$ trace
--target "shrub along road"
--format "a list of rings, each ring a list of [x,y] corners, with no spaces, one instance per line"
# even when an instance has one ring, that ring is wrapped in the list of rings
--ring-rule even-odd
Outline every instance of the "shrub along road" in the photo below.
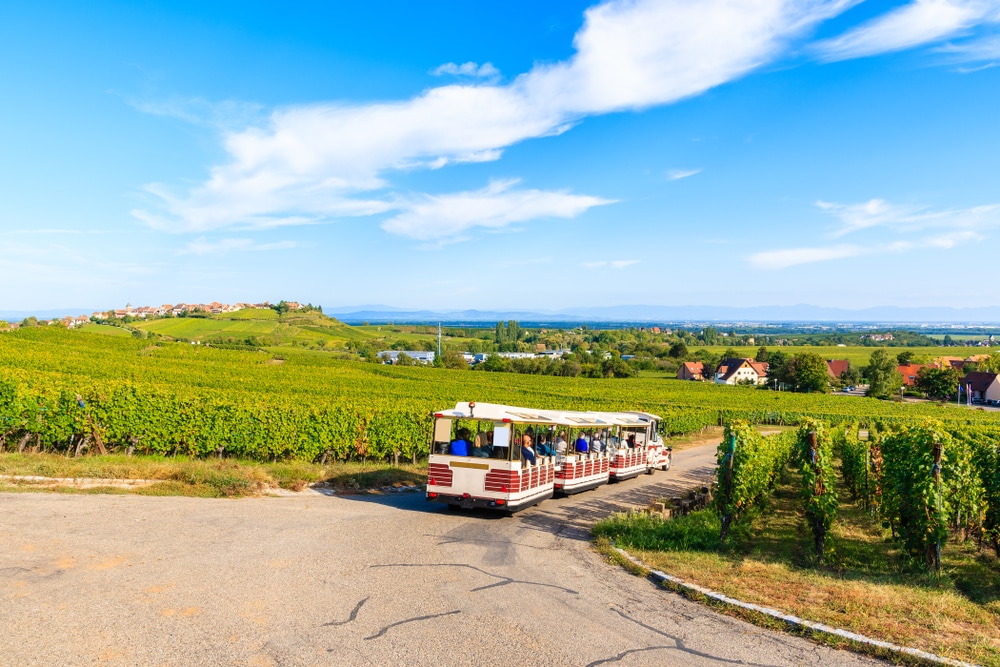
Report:
[[[875,661],[760,628],[715,613],[606,563],[588,544],[588,525],[608,512],[676,494],[710,475],[714,464],[714,445],[678,451],[673,469],[565,499],[552,500],[510,518],[452,512],[424,501],[422,495],[331,497],[313,493],[281,498],[219,499],[49,494],[0,494],[0,621],[0,663],[15,665],[219,665],[464,665],[471,664],[566,665],[875,665]]]

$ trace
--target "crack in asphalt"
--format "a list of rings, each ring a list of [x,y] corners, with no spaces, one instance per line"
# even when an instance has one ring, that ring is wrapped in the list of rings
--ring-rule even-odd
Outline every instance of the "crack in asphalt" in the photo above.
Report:
[[[8,567],[0,568],[0,575],[4,575],[13,576],[20,572],[28,572],[32,571],[28,568],[20,567]]]
[[[323,624],[321,627],[338,627],[356,620],[359,612],[362,607],[370,598],[370,596],[359,601],[351,612],[347,620],[343,621],[331,622]]]
[[[681,638],[644,623],[632,617],[618,609],[611,609],[619,616],[661,636],[668,638],[675,642],[674,646],[649,647],[648,649],[633,649],[622,653],[617,656],[590,663],[587,667],[618,661],[632,653],[645,650],[660,649],[677,650],[687,654],[696,656],[719,662],[730,664],[745,665],[749,667],[774,667],[774,666],[734,659],[728,659],[687,647]]]
[[[504,586],[510,584],[523,584],[556,589],[574,595],[580,595],[577,591],[557,585],[531,581],[514,579],[509,577],[492,573],[472,565],[456,563],[415,564],[405,563],[397,564],[382,564],[369,566],[373,568],[404,567],[462,567],[471,569],[486,575],[501,580],[494,583],[472,589],[468,592],[477,592],[496,587]]]
[[[384,627],[377,633],[365,638],[366,641],[381,637],[386,634],[388,630],[394,627],[408,623],[432,619],[461,613],[460,609],[437,614],[421,616],[403,620]],[[328,652],[332,651],[334,649],[328,649]]]
[[[595,661],[587,664],[586,667],[596,667],[596,666],[620,661],[632,654],[656,650],[669,649],[675,649],[675,646],[652,646],[647,648],[631,649],[627,650],[612,657]]]

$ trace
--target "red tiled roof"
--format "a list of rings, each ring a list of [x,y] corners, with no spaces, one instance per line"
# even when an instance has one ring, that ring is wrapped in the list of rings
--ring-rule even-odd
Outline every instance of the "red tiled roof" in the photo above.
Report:
[[[904,384],[907,386],[914,386],[916,383],[916,379],[920,369],[921,369],[927,366],[924,364],[905,364],[897,366],[897,371],[902,375]]]
[[[839,380],[842,374],[848,370],[849,366],[849,360],[843,359],[826,359],[828,373],[832,379]]]

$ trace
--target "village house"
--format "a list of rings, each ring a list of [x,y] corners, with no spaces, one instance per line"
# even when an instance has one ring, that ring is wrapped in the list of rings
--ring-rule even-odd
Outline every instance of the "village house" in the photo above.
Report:
[[[962,384],[970,392],[973,400],[996,401],[1000,401],[1000,377],[997,373],[977,372],[969,372],[962,380]]]
[[[908,387],[912,387],[916,385],[916,382],[919,370],[929,366],[925,364],[919,364],[905,363],[897,366],[897,371],[902,376],[904,385]]]
[[[677,372],[677,378],[681,380],[701,381],[704,380],[705,370],[703,362],[683,362]]]
[[[739,384],[752,384],[757,385],[766,383],[767,377],[767,362],[759,362],[746,358],[728,358],[722,360],[715,372],[715,383],[732,385]]]
[[[843,359],[826,359],[828,374],[832,382],[833,381],[840,381],[842,376],[849,368],[849,360]]]

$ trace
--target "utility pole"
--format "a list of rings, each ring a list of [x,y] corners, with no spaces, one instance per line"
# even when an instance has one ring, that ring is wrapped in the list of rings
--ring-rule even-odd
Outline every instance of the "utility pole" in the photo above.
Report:
[[[441,359],[441,323],[439,322],[438,326],[437,349],[437,355],[438,359]]]

